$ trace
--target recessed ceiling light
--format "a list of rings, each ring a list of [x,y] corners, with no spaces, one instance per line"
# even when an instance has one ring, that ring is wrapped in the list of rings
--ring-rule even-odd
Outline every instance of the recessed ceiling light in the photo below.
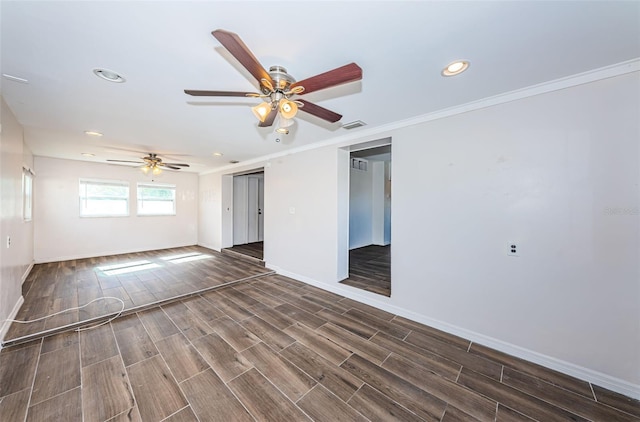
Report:
[[[219,157],[223,156],[223,153],[218,152],[214,152],[213,155],[214,156]]]
[[[103,134],[99,132],[95,131],[85,131],[84,133],[87,135],[98,137],[104,136],[103,135]]]
[[[82,156],[89,157],[93,157],[96,155],[92,153],[88,153],[84,152],[86,153],[81,153]]]
[[[445,67],[442,71],[442,76],[454,76],[459,74],[465,71],[469,66],[470,62],[466,60],[458,60],[451,63]]]
[[[116,72],[107,69],[97,68],[93,69],[93,73],[99,77],[110,82],[121,83],[125,82],[126,80],[125,78]]]

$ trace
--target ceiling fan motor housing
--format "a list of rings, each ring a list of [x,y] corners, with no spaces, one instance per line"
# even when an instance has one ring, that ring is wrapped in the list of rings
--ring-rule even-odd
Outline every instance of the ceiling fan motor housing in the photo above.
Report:
[[[290,85],[296,81],[292,76],[287,73],[286,68],[279,66],[271,66],[269,70],[269,75],[273,82],[273,87],[276,92],[280,91],[281,92],[288,91]],[[271,93],[271,90],[267,87],[261,84],[261,89],[263,93],[267,95]]]

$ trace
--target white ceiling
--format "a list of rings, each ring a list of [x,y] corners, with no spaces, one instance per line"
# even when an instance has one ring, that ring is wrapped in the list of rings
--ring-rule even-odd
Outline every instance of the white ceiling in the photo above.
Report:
[[[253,2],[119,1],[103,2],[5,1],[0,2],[1,28],[1,73],[27,79],[28,84],[1,78],[0,92],[25,129],[25,140],[35,155],[82,160],[82,151],[97,154],[92,160],[134,159],[152,151],[192,164],[197,172],[228,165],[229,160],[243,161],[347,134],[340,124],[362,119],[371,128],[640,57],[640,1],[419,1],[401,2],[341,1]],[[305,113],[299,113],[292,134],[276,136],[272,128],[258,128],[250,107],[258,103],[255,99],[190,97],[182,93],[184,89],[256,91],[257,83],[210,33],[219,28],[237,33],[266,69],[273,65],[283,65],[294,78],[300,80],[354,61],[363,69],[363,81],[308,94],[303,98],[344,115],[342,121],[331,125]],[[444,78],[439,73],[446,64],[460,58],[471,60],[470,68],[458,77]],[[116,84],[101,80],[91,72],[98,67],[114,70],[126,77],[126,83]],[[84,134],[85,129],[104,133],[99,139]],[[216,151],[224,153],[223,157],[211,156]]]

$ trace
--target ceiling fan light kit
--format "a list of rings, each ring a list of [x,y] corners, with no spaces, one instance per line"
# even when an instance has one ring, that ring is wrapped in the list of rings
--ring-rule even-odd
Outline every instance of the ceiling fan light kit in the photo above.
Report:
[[[271,66],[268,73],[237,34],[219,28],[211,33],[229,52],[259,83],[260,93],[250,92],[193,90],[183,90],[186,94],[194,96],[227,96],[236,97],[240,96],[266,99],[261,103],[251,109],[259,121],[258,127],[271,127],[276,119],[280,115],[279,124],[275,132],[289,134],[288,128],[293,124],[292,120],[300,110],[332,123],[339,121],[343,116],[305,100],[291,100],[290,97],[309,93],[362,79],[362,70],[357,64],[351,63],[298,82],[281,66]]]

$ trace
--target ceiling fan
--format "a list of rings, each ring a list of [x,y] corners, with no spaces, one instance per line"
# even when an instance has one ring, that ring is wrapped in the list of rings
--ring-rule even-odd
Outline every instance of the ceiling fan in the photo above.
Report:
[[[194,96],[220,96],[261,98],[265,101],[251,109],[260,121],[258,126],[263,127],[273,126],[276,116],[280,116],[277,132],[287,134],[296,114],[300,110],[332,123],[339,121],[342,115],[305,100],[289,100],[293,95],[302,95],[346,83],[362,80],[362,70],[356,63],[351,63],[297,82],[282,66],[271,66],[268,73],[237,34],[221,29],[217,29],[211,33],[239,62],[259,83],[260,92],[213,91],[201,90],[183,90],[186,94]]]
[[[118,160],[109,159],[105,161],[111,162],[126,163],[132,163],[141,164],[137,167],[140,168],[142,172],[146,174],[150,172],[154,175],[159,175],[162,171],[164,169],[180,170],[181,168],[190,167],[189,164],[181,163],[166,163],[159,157],[154,153],[150,153],[146,156],[141,158],[142,161]]]

